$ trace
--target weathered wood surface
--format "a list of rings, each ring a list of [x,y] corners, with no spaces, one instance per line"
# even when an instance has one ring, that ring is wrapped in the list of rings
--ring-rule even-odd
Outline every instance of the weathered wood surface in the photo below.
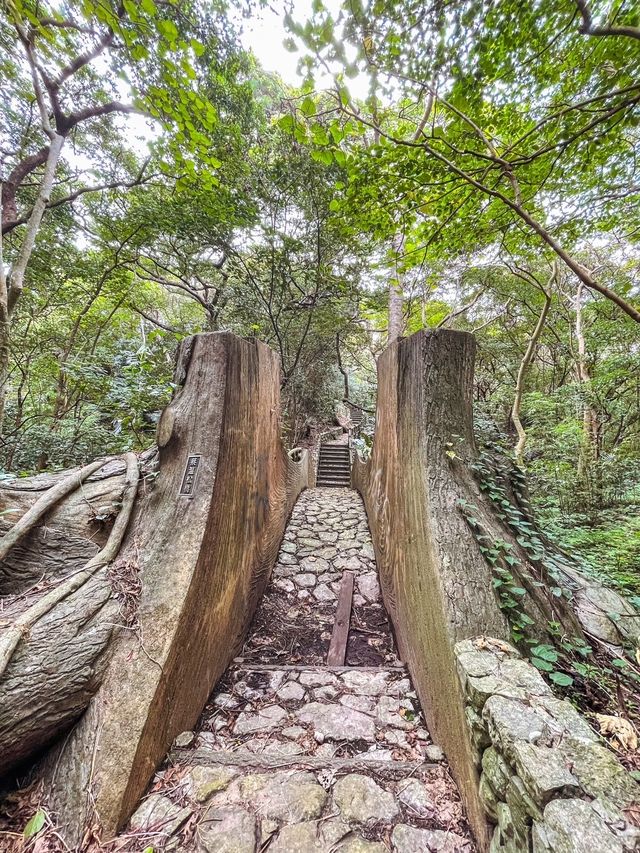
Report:
[[[82,483],[81,487],[58,503],[49,511],[41,523],[21,540],[0,563],[0,595],[6,596],[24,593],[44,577],[50,580],[63,577],[80,568],[93,557],[105,543],[116,515],[125,480],[126,464],[122,458],[106,459],[103,465]],[[40,498],[68,476],[72,472],[65,471],[50,475],[41,475],[2,482],[0,489],[0,512],[5,513],[0,518],[0,535],[4,535]],[[147,461],[150,454],[143,454],[142,462]]]
[[[421,332],[390,346],[378,361],[378,398],[375,440],[369,463],[354,462],[353,482],[363,496],[370,525],[385,603],[392,620],[402,659],[407,663],[431,732],[446,754],[461,792],[480,849],[487,849],[489,839],[486,820],[477,792],[478,781],[453,654],[453,642],[465,637],[488,633],[496,637],[509,637],[508,629],[493,592],[491,573],[455,504],[473,486],[463,480],[445,454],[447,442],[455,441],[456,453],[468,458],[474,451],[471,413],[474,341],[469,334],[447,331]]]
[[[354,582],[354,573],[347,570],[343,572],[337,604],[335,621],[327,657],[327,666],[343,666],[345,662],[351,616]]]
[[[31,478],[10,483],[2,492],[2,502],[9,501],[20,521],[4,538],[4,543],[19,542],[0,565],[0,592],[3,598],[0,613],[0,775],[43,749],[52,739],[67,731],[85,709],[99,685],[106,662],[106,651],[118,618],[119,604],[112,596],[112,587],[105,569],[121,543],[138,481],[138,459],[129,453],[128,462],[107,460],[59,476]],[[96,556],[98,545],[95,518],[87,494],[99,495],[102,501],[107,493],[112,501],[106,515],[123,499],[121,471],[129,468],[126,503],[129,512],[119,514],[108,538],[109,545]],[[98,490],[84,478],[94,468]],[[80,507],[75,490],[87,488]],[[106,532],[111,525],[108,519],[99,532]],[[38,506],[41,510],[40,519],[33,519]],[[35,548],[42,547],[42,556]]]
[[[308,460],[305,453],[297,464],[288,458],[280,443],[279,392],[280,370],[276,355],[263,344],[241,340],[225,332],[192,337],[182,344],[175,376],[179,389],[158,424],[159,474],[151,493],[141,502],[119,561],[136,566],[143,583],[135,627],[117,634],[103,682],[83,717],[50,761],[46,779],[50,800],[68,844],[78,844],[88,827],[108,838],[128,819],[155,769],[178,733],[194,725],[215,683],[238,650],[258,600],[268,580],[293,502],[307,482]],[[180,494],[189,455],[201,457],[191,496]]]

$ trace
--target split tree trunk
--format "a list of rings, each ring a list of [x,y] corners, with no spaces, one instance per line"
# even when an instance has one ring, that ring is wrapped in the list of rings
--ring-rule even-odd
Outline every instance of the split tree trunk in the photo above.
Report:
[[[418,333],[389,347],[378,360],[378,396],[375,440],[369,462],[356,461],[353,482],[363,495],[376,554],[384,600],[392,620],[401,653],[408,666],[433,736],[446,752],[481,850],[487,849],[489,838],[483,809],[478,797],[477,771],[452,651],[456,641],[482,635],[511,639],[503,588],[509,598],[519,598],[515,616],[529,619],[529,638],[553,643],[549,622],[559,623],[566,636],[581,638],[586,633],[613,648],[640,639],[640,617],[623,598],[587,577],[563,554],[557,564],[557,577],[550,577],[547,559],[555,550],[533,523],[519,470],[480,456],[474,438],[472,412],[475,342],[468,333],[441,330]],[[571,594],[571,599],[551,592],[560,585]]]

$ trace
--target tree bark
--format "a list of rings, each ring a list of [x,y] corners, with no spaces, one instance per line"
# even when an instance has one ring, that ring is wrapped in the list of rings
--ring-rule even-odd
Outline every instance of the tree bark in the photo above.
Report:
[[[601,498],[601,491],[597,471],[594,478],[594,468],[599,458],[599,419],[597,411],[592,405],[590,399],[591,378],[587,364],[586,340],[584,335],[583,320],[583,299],[584,287],[583,283],[579,283],[576,294],[575,307],[575,331],[578,350],[576,365],[576,371],[582,394],[583,419],[582,439],[578,459],[577,472],[579,481],[584,485],[589,502],[599,505]]]
[[[342,362],[340,346],[340,334],[336,332],[336,351],[338,368],[343,377],[344,387],[344,396],[345,400],[348,400],[350,395],[349,381],[349,377],[348,373],[344,367]]]
[[[388,323],[387,346],[391,345],[401,337],[403,330],[403,311],[404,299],[402,275],[399,266],[400,256],[403,250],[404,244],[404,236],[398,232],[393,239],[394,263],[395,271],[389,282]]]
[[[106,568],[117,554],[132,512],[138,481],[138,458],[131,452],[127,457],[121,509],[104,546],[80,571],[70,570],[64,578],[40,575],[40,580],[27,591],[5,598],[0,626],[0,776],[17,763],[35,754],[72,725],[98,688],[105,665],[104,656],[118,620],[119,603],[112,595],[112,589]],[[18,530],[15,536],[5,535],[3,542],[5,552],[9,542],[16,544],[26,537],[37,523],[70,492],[70,484],[79,488],[88,474],[105,464],[103,460],[63,479],[41,496],[16,524]]]

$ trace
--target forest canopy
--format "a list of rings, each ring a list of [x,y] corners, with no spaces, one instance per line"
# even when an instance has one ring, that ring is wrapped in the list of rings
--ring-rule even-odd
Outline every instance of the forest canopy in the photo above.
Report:
[[[151,446],[158,414],[171,395],[174,353],[181,339],[196,332],[225,329],[269,343],[281,357],[284,439],[293,448],[332,424],[337,404],[346,397],[369,412],[375,408],[375,360],[387,343],[425,327],[473,331],[478,343],[475,390],[478,441],[513,454],[529,475],[533,498],[549,530],[636,594],[640,593],[640,323],[638,175],[640,16],[634,3],[573,0],[430,2],[344,2],[300,4],[278,10],[286,28],[283,48],[300,58],[296,83],[263,68],[242,40],[245,17],[266,14],[259,3],[191,2],[39,2],[6,0],[0,16],[2,235],[0,273],[0,404],[3,469],[8,476],[69,467],[105,454]],[[371,416],[362,443],[370,442]]]

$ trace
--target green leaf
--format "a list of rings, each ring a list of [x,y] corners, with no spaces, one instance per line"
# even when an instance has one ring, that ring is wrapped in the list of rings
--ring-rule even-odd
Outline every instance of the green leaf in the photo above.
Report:
[[[278,127],[287,132],[290,132],[294,128],[295,122],[294,118],[289,114],[287,114],[278,119],[277,123]]]
[[[537,657],[533,657],[531,661],[534,666],[540,670],[548,672],[553,672],[554,668],[552,664],[547,661]]]
[[[29,820],[24,829],[23,835],[25,839],[31,838],[38,834],[42,829],[46,820],[46,813],[43,808],[39,808],[30,820]]]
[[[559,672],[552,672],[549,677],[555,683],[560,686],[570,686],[573,682],[573,678],[565,673]]]
[[[301,111],[305,117],[313,117],[316,113],[316,105],[314,101],[311,97],[306,97],[303,101],[300,106]]]
[[[617,658],[611,661],[612,665],[613,665],[621,669],[624,669],[629,665],[627,661],[623,659]]]
[[[558,658],[558,653],[555,648],[549,645],[539,645],[531,649],[532,654],[544,660],[555,662]]]
[[[311,157],[315,160],[325,165],[330,165],[333,160],[333,156],[330,151],[322,150],[319,151],[315,150],[311,152]]]

